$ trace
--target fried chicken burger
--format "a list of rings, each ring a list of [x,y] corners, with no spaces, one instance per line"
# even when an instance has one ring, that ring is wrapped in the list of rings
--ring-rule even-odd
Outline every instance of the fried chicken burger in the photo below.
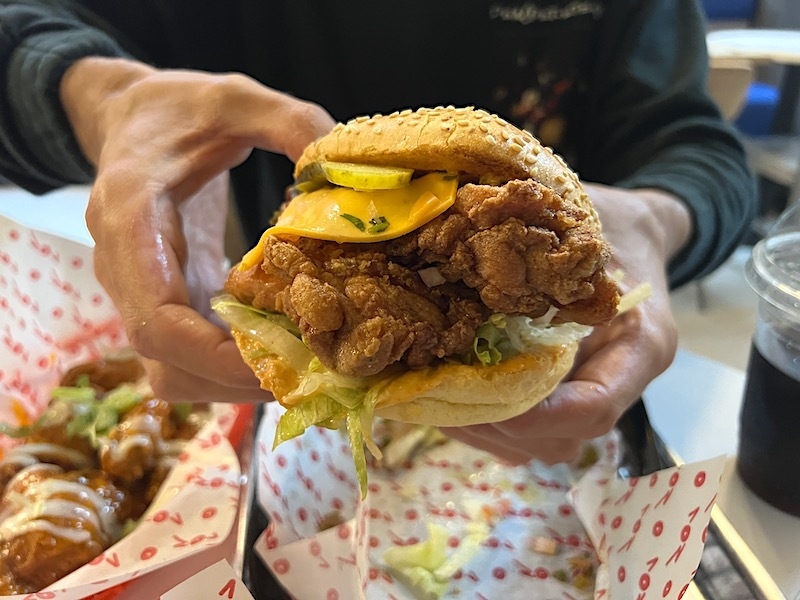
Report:
[[[563,160],[526,132],[481,109],[442,107],[353,119],[308,147],[295,166],[295,195],[256,245],[230,272],[224,291],[212,306],[229,325],[243,357],[267,389],[286,409],[275,443],[300,434],[310,425],[336,426],[346,422],[358,467],[364,456],[362,438],[374,453],[370,432],[373,415],[425,425],[453,426],[500,421],[523,413],[547,396],[571,368],[579,340],[595,326],[608,323],[617,312],[620,289],[604,269],[611,254],[597,215],[579,181]]]

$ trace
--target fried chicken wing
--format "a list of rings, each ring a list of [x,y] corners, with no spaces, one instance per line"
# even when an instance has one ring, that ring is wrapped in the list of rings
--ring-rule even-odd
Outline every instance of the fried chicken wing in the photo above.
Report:
[[[124,521],[130,516],[131,502],[127,492],[114,484],[104,473],[94,470],[63,472],[58,466],[37,464],[22,470],[9,482],[0,507],[0,593],[28,593],[40,590],[90,561],[119,539]]]
[[[112,358],[111,357],[77,365],[66,372],[61,379],[61,386],[76,386],[81,378],[85,377],[92,386],[99,392],[107,392],[124,383],[132,383],[142,379],[145,375],[144,367],[137,356],[120,356]]]
[[[171,406],[163,400],[150,399],[141,403],[126,414],[118,425],[111,430],[107,437],[102,440],[100,454],[102,470],[127,484],[140,480],[155,467],[160,457],[169,452],[169,441],[174,437],[175,425],[171,415]]]
[[[209,417],[206,405],[178,406],[154,399],[138,359],[115,358],[77,366],[65,374],[47,409],[30,425],[1,429],[17,439],[18,445],[11,447],[0,460],[0,595],[37,592],[93,559],[121,538],[125,521],[138,519],[150,504],[189,440],[194,437]]]
[[[66,470],[85,469],[97,466],[97,458],[96,453],[89,442],[84,438],[69,436],[63,424],[54,424],[37,429],[19,445],[9,449],[0,461],[0,495],[4,493],[6,486],[15,475],[27,467],[40,463],[44,463],[58,466]]]

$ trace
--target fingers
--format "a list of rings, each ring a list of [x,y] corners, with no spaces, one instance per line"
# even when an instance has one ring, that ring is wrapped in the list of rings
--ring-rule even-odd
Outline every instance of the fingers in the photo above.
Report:
[[[321,107],[270,89],[243,75],[216,75],[187,71],[153,71],[106,99],[97,122],[102,122],[102,145],[97,162],[98,174],[86,213],[87,225],[95,240],[95,272],[121,313],[132,348],[148,360],[154,383],[163,397],[242,398],[264,397],[255,378],[227,334],[190,307],[190,296],[184,274],[189,254],[183,226],[191,233],[193,223],[184,223],[177,209],[221,174],[245,160],[254,146],[285,154],[295,161],[305,147],[333,127],[334,121]],[[212,207],[202,215],[199,229],[212,236],[219,233],[214,227],[204,227],[203,219],[224,221],[225,213]],[[196,244],[192,256],[198,260]]]
[[[626,408],[639,397],[648,383],[667,366],[674,350],[669,319],[661,319],[641,309],[635,309],[618,318],[611,326],[597,329],[584,343],[587,350],[576,367],[569,381],[562,382],[545,401],[520,416],[501,422],[446,431],[448,435],[493,453],[504,460],[516,463],[535,458],[551,463],[573,459],[583,441],[598,437],[610,431]]]
[[[127,194],[125,187],[114,187],[125,201],[109,205],[108,190],[101,182],[93,191],[86,222],[96,239],[95,256],[95,272],[121,313],[132,348],[144,357],[171,364],[179,369],[218,385],[253,391],[259,387],[251,371],[247,368],[233,342],[225,332],[206,320],[188,305],[189,295],[181,271],[185,245],[176,208],[172,202],[156,196],[151,197],[141,193]]]
[[[147,372],[148,380],[157,398],[164,399],[173,402],[212,402],[235,403],[265,402],[274,399],[269,393],[257,387],[250,388],[232,387],[219,384],[180,369],[173,365],[144,358],[143,362]]]
[[[585,342],[589,350],[582,358],[569,380],[559,385],[547,400],[521,416],[493,425],[502,434],[513,438],[536,437],[577,437],[588,439],[602,435],[610,430],[627,407],[640,397],[646,386],[669,365],[676,343],[670,320],[638,307],[616,319],[609,327],[597,329]]]
[[[529,439],[524,442],[501,437],[488,425],[475,426],[458,428],[443,428],[442,432],[451,437],[476,448],[489,452],[502,461],[515,465],[525,464],[534,458],[551,465],[573,460],[579,454],[582,442],[576,439],[536,438]]]
[[[236,110],[223,110],[223,127],[233,136],[239,136],[250,140],[253,146],[263,149],[284,154],[294,162],[298,159],[305,147],[331,130],[336,123],[331,116],[319,105],[299,99],[266,87],[254,80],[240,75],[229,75],[227,81],[229,88],[224,93],[222,101]]]
[[[607,432],[612,428],[618,417],[616,403],[612,401],[614,391],[596,381],[573,380],[562,384],[552,393],[550,397],[529,411],[517,417],[501,422],[488,425],[504,436],[518,440],[529,438],[550,437],[591,439]]]
[[[157,305],[144,317],[144,311],[137,311],[136,316],[129,316],[128,321],[135,323],[129,327],[131,346],[142,356],[167,363],[182,371],[220,385],[252,392],[259,389],[259,382],[243,361],[234,342],[224,332],[187,306],[174,304]]]

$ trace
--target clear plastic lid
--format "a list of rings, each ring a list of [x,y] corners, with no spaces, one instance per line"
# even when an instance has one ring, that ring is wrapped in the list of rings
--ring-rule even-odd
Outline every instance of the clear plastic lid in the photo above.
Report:
[[[786,313],[788,319],[800,323],[800,202],[787,209],[771,229],[767,236],[755,245],[745,270],[746,279],[754,290],[763,298]]]

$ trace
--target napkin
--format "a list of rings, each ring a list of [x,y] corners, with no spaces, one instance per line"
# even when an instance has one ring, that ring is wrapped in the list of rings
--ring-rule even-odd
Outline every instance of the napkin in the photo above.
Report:
[[[369,471],[369,495],[361,502],[347,440],[338,432],[315,427],[272,451],[273,434],[283,409],[269,405],[258,434],[259,501],[272,522],[256,543],[256,552],[281,583],[298,600],[325,598],[408,599],[430,597],[385,559],[392,549],[430,543],[435,536],[443,540],[444,562],[439,562],[442,598],[510,599],[547,598],[586,599],[681,598],[697,567],[725,458],[721,458],[662,471],[645,478],[624,480],[615,476],[621,447],[616,432],[589,442],[583,454],[597,456],[591,466],[546,465],[535,461],[523,466],[504,465],[484,452],[453,441],[431,448],[399,469],[387,470],[373,464]]]
[[[162,595],[160,600],[185,600],[191,598],[199,599],[208,597],[231,600],[253,600],[253,596],[249,592],[239,577],[227,561],[221,560],[197,573],[174,588]]]

